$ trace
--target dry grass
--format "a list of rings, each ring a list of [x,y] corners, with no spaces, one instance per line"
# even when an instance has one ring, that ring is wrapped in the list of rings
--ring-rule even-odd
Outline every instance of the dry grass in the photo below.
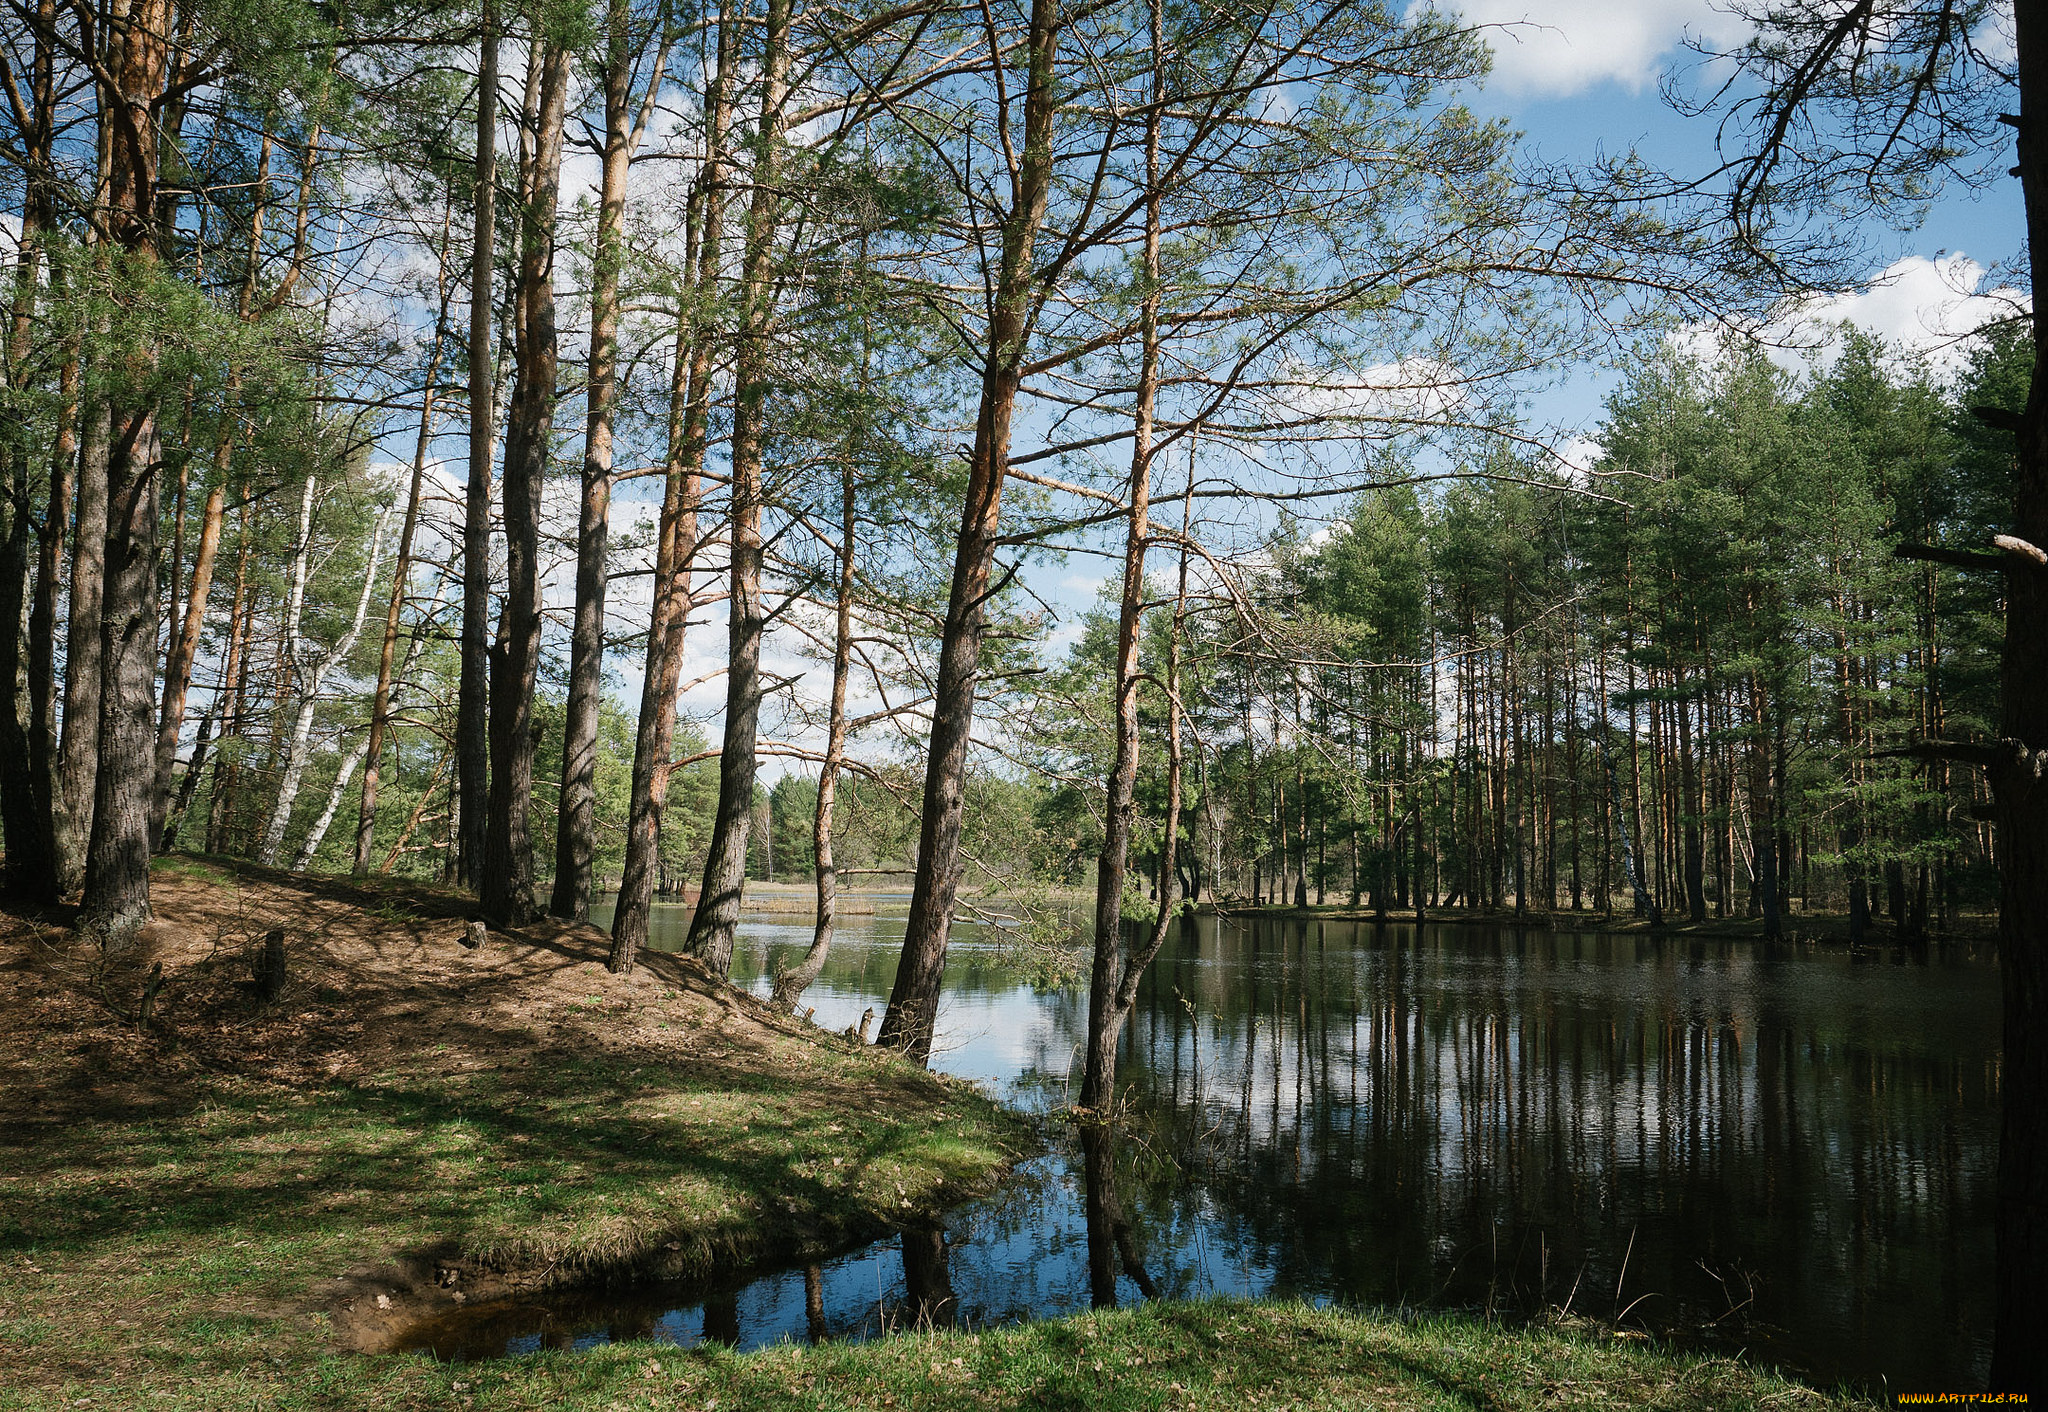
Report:
[[[681,958],[655,955],[626,979],[603,969],[604,939],[590,928],[552,924],[464,949],[464,899],[406,885],[379,889],[178,860],[157,878],[158,919],[135,954],[112,966],[67,943],[54,918],[10,920],[0,957],[0,1383],[47,1385],[109,1360],[164,1357],[222,1319],[326,1320],[328,1346],[383,1347],[412,1319],[534,1285],[624,1271],[672,1277],[836,1250],[989,1186],[1031,1140],[1018,1121],[973,1090],[771,1013]],[[278,1002],[265,1002],[249,981],[251,949],[275,925],[290,930],[291,982]],[[135,1019],[146,976],[159,965],[164,980],[150,1025]]]

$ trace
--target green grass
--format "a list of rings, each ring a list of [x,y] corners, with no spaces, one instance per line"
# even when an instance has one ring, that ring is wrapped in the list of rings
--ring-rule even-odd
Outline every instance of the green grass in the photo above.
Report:
[[[464,1259],[563,1279],[583,1270],[627,1267],[681,1276],[754,1260],[834,1250],[986,1186],[1031,1140],[1017,1119],[963,1086],[938,1083],[894,1060],[825,1041],[788,1040],[766,1068],[739,1068],[707,1045],[703,1060],[657,1067],[543,1053],[507,1072],[432,1074],[430,1052],[416,1069],[308,1092],[232,1077],[209,1082],[192,1106],[135,1120],[91,1119],[8,1134],[0,1155],[0,1407],[69,1405],[93,1395],[105,1405],[236,1406],[264,1399],[272,1369],[289,1366],[294,1406],[358,1405],[304,1400],[335,1381],[397,1377],[396,1364],[333,1357],[328,1305],[398,1257]]]
[[[1800,1386],[1725,1359],[1694,1358],[1553,1329],[1507,1329],[1463,1317],[1395,1318],[1280,1304],[1210,1303],[1152,1305],[976,1334],[912,1334],[869,1344],[784,1345],[751,1354],[640,1343],[471,1364],[436,1364],[422,1356],[364,1357],[320,1353],[318,1327],[282,1330],[253,1319],[196,1322],[145,1366],[57,1387],[0,1391],[0,1408],[77,1406],[212,1409],[593,1409],[729,1408],[776,1412],[817,1409],[1100,1409],[1104,1412],[1178,1412],[1182,1409],[1396,1409],[1407,1412],[1573,1408],[1720,1409],[1844,1409],[1869,1405]]]

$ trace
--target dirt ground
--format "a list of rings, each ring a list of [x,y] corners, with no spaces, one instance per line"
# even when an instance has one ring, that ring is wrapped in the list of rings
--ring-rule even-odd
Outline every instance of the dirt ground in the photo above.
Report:
[[[200,1073],[238,1073],[297,1085],[345,1079],[416,1061],[423,1051],[445,1045],[440,1066],[451,1071],[498,1063],[509,1053],[543,1046],[557,1053],[598,1055],[623,1049],[696,1050],[696,1032],[713,1025],[736,1047],[764,1049],[773,1036],[816,1032],[711,979],[693,959],[646,951],[630,978],[602,974],[603,1005],[588,1003],[610,943],[597,928],[549,919],[515,932],[493,931],[479,950],[464,945],[473,901],[400,881],[301,877],[245,864],[177,859],[152,876],[153,921],[130,952],[113,962],[70,944],[64,911],[28,917],[0,911],[0,1015],[0,1128],[58,1122],[86,1111],[101,1118],[175,1106]],[[287,983],[277,1003],[262,1003],[255,975],[267,934],[284,930]],[[159,966],[161,983],[146,1025],[140,1017],[144,993]]]

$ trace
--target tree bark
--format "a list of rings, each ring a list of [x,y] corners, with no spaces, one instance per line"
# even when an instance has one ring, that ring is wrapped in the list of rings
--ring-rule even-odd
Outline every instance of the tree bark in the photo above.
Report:
[[[1003,247],[991,307],[976,429],[941,645],[920,824],[917,866],[901,961],[878,1038],[921,1065],[928,1062],[957,890],[964,793],[979,660],[1007,465],[1011,420],[1021,380],[1031,321],[1035,239],[1048,207],[1055,121],[1054,66],[1061,19],[1058,0],[1032,0],[1025,54],[1029,77],[1024,106],[1024,140],[1002,238]]]
[[[104,401],[95,400],[85,407],[76,487],[61,731],[57,761],[57,787],[53,800],[54,838],[59,891],[67,896],[81,887],[95,799],[99,749],[102,639],[101,626],[107,529],[107,471],[111,412]]]
[[[609,511],[613,472],[613,419],[618,387],[617,351],[624,212],[633,145],[629,0],[608,0],[604,75],[605,119],[598,221],[591,276],[591,318],[585,450],[579,520],[575,603],[556,839],[555,877],[549,909],[554,915],[587,921],[592,889],[595,766],[602,688]],[[658,66],[650,81],[658,88],[662,79]]]
[[[154,780],[154,699],[157,615],[156,572],[160,453],[156,410],[146,391],[155,369],[155,349],[146,345],[129,351],[109,415],[108,453],[104,473],[106,517],[100,614],[99,750],[78,928],[109,950],[124,948],[149,918],[150,822]],[[121,282],[143,298],[157,265],[156,182],[160,149],[155,139],[154,112],[165,91],[170,0],[133,0],[123,29],[110,40],[109,67],[117,83],[104,93],[103,121],[113,121],[109,191],[110,226],[122,250]]]
[[[492,318],[495,233],[496,136],[498,89],[498,30],[493,0],[483,0],[480,40],[469,330],[469,459],[463,535],[463,597],[456,739],[457,812],[456,881],[473,889],[480,882],[488,792],[490,552],[491,487],[495,414]]]
[[[1098,856],[1095,931],[1090,980],[1086,1057],[1080,1104],[1091,1112],[1106,1113],[1114,1099],[1116,1045],[1124,1017],[1116,1005],[1124,972],[1139,959],[1124,955],[1121,905],[1135,813],[1141,632],[1144,601],[1153,425],[1159,381],[1159,281],[1161,222],[1158,184],[1161,65],[1158,0],[1153,0],[1150,18],[1152,53],[1151,97],[1145,122],[1145,229],[1140,279],[1140,366],[1135,400],[1132,457],[1129,474],[1127,527],[1112,686],[1114,697],[1114,757],[1106,785],[1103,842]],[[1171,911],[1170,882],[1164,879],[1159,904],[1162,916]],[[1169,809],[1166,826],[1170,835],[1177,826],[1177,798]]]
[[[2028,1393],[2037,1404],[2048,1399],[2048,1291],[2048,778],[2048,671],[2048,573],[2017,559],[2006,575],[2006,625],[2001,668],[2001,734],[2012,745],[2008,764],[1989,773],[1999,813],[2000,945],[2004,1014],[2003,1110],[1997,1198],[1994,1345],[1990,1387]],[[2017,442],[2013,502],[2014,534],[2032,545],[2048,544],[2048,312],[2040,301],[2048,286],[2048,109],[2048,8],[2038,0],[2023,0],[2014,7],[2019,81],[2018,167],[2026,212],[2036,357]]]
[[[729,515],[730,576],[727,692],[719,766],[720,791],[697,905],[686,946],[716,977],[728,975],[744,891],[757,769],[756,745],[761,701],[760,657],[766,621],[762,598],[762,475],[769,368],[767,340],[774,310],[773,262],[779,225],[779,156],[788,85],[791,0],[768,0],[762,54],[762,99],[742,269],[740,324],[737,340]]]
[[[557,204],[571,54],[550,43],[534,59],[541,69],[532,191],[522,213],[520,300],[523,313],[517,379],[508,415],[503,494],[507,550],[506,596],[501,623],[503,653],[494,655],[490,695],[490,785],[480,897],[484,914],[500,927],[520,927],[537,915],[530,817],[535,738],[534,701],[541,645],[542,605],[539,566],[539,519],[552,424],[558,353],[552,278]]]
[[[731,118],[730,79],[736,65],[737,38],[730,0],[719,11],[718,55],[706,96],[708,127],[705,155],[686,228],[685,264],[689,282],[679,314],[673,367],[664,501],[659,522],[653,598],[629,796],[627,835],[607,965],[616,974],[630,973],[647,938],[651,903],[662,874],[659,849],[662,814],[669,782],[677,692],[691,595],[691,574],[696,545],[696,515],[708,434],[712,338],[704,308],[715,294],[721,246],[724,193],[724,148]]]

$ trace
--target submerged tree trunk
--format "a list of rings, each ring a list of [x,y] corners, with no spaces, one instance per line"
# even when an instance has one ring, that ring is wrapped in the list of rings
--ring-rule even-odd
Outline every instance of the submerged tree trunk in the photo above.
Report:
[[[494,0],[483,0],[474,160],[475,182],[470,294],[468,390],[470,428],[463,540],[463,593],[456,740],[456,814],[455,879],[473,889],[480,882],[488,795],[490,551],[490,516],[495,412],[492,317],[495,234],[496,132],[498,96],[498,36]]]
[[[1011,425],[1030,333],[1036,234],[1048,208],[1055,122],[1054,62],[1061,21],[1058,0],[1032,0],[1025,52],[1028,69],[1023,136],[990,311],[980,399],[935,686],[913,892],[898,973],[877,1039],[922,1065],[928,1062],[957,891],[964,794],[978,669],[998,531]]]
[[[530,820],[535,739],[534,701],[543,628],[538,539],[542,492],[551,434],[558,351],[552,276],[557,202],[571,54],[550,44],[534,61],[542,67],[532,190],[523,212],[520,283],[521,330],[517,381],[509,410],[503,477],[503,499],[507,552],[506,597],[501,621],[502,653],[494,655],[490,695],[490,785],[480,897],[484,913],[501,928],[521,926],[538,914]]]

